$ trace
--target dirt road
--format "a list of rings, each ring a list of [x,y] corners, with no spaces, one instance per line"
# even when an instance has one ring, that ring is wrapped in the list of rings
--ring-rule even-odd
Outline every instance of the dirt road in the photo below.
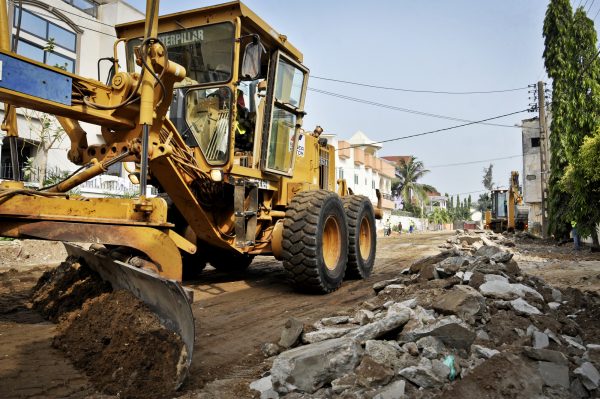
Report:
[[[220,397],[248,397],[247,384],[269,368],[260,349],[261,344],[277,340],[285,321],[292,316],[310,324],[322,317],[349,312],[361,302],[373,296],[372,283],[394,277],[413,260],[439,251],[438,247],[452,232],[379,237],[376,264],[373,275],[367,281],[346,281],[340,290],[325,296],[301,295],[292,289],[280,263],[268,258],[257,258],[244,275],[226,275],[208,267],[199,280],[186,283],[195,293],[194,314],[196,321],[196,348],[189,378],[180,393],[186,398],[192,398],[202,387],[215,380],[225,380],[224,384],[217,387]],[[29,292],[45,268],[54,266],[65,256],[60,246],[51,243],[27,242],[0,243],[0,390],[2,398],[80,398],[95,397],[95,389],[85,375],[74,368],[62,353],[52,348],[51,344],[56,332],[55,325],[44,321],[38,314],[28,308]],[[543,277],[550,283],[563,287],[573,286],[586,290],[597,290],[600,285],[600,255],[573,251],[568,247],[560,247],[537,241],[518,243],[518,262],[526,272]]]
[[[293,316],[308,323],[337,311],[349,310],[372,295],[372,282],[394,277],[414,259],[437,251],[437,245],[444,242],[449,233],[430,233],[387,237],[381,237],[378,242],[377,260],[373,276],[366,281],[346,281],[341,289],[327,296],[315,296],[299,294],[292,289],[280,263],[268,258],[257,258],[245,275],[226,275],[208,267],[199,280],[186,283],[195,291],[194,315],[196,319],[196,348],[189,379],[182,389],[183,393],[197,390],[212,380],[233,378],[256,378],[267,365],[260,350],[260,345],[269,341],[276,341],[287,318]],[[64,255],[59,245],[34,242],[23,243],[15,242],[0,244],[0,273],[12,269],[0,275],[0,390],[3,398],[26,398],[57,397],[80,398],[88,397],[95,392],[86,376],[74,369],[61,353],[51,347],[56,326],[43,320],[27,306],[29,291],[46,267],[56,265]]]

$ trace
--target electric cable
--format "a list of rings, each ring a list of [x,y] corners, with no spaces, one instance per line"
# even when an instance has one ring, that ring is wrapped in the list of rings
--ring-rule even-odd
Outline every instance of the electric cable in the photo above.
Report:
[[[438,133],[472,125],[477,124],[491,120],[499,119],[505,117],[514,115],[530,111],[527,109],[523,109],[525,110],[516,111],[492,117],[466,123],[433,130],[422,132],[390,139],[383,140],[366,144],[361,144],[353,145],[348,147],[340,148],[336,149],[336,151],[355,148],[359,147],[363,147],[367,145],[380,144],[412,138],[417,137]]]
[[[517,155],[508,156],[504,157],[494,158],[482,160],[472,161],[457,163],[448,164],[436,165],[428,166],[428,168],[438,168],[468,165],[480,163],[484,163],[494,161],[504,160],[517,158],[522,156],[524,155],[520,154]]]
[[[476,91],[444,91],[428,90],[412,89],[392,87],[382,86],[371,84],[343,80],[311,75],[311,79],[316,79],[341,83],[365,87],[387,90],[396,91],[416,93],[433,94],[460,95],[487,94],[504,93],[529,89],[527,86],[514,88],[494,90]]]
[[[359,98],[348,96],[341,94],[322,90],[308,87],[308,90],[318,93],[355,102],[403,112],[418,115],[461,122],[473,122],[470,120],[431,113],[415,110],[393,106]],[[511,125],[488,123],[480,123],[484,125],[502,127],[517,128],[520,126]]]

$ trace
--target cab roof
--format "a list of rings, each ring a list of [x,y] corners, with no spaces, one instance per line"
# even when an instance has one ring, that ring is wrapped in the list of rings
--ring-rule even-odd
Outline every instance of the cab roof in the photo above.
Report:
[[[299,62],[303,62],[303,56],[301,52],[288,41],[286,36],[279,33],[268,24],[261,18],[240,1],[232,1],[226,3],[164,15],[159,17],[159,32],[167,32],[179,29],[210,24],[225,21],[230,21],[238,17],[240,18],[243,29],[258,33],[262,40],[266,45],[283,49],[289,55]],[[124,38],[129,39],[143,36],[144,19],[131,22],[116,25],[116,30],[118,38]]]

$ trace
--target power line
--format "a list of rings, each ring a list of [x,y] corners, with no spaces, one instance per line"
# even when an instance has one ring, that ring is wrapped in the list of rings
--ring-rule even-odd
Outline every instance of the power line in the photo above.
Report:
[[[104,32],[88,27],[75,24],[78,27],[85,31],[87,30],[102,34],[110,37],[114,38],[118,37],[114,34],[111,34]],[[29,9],[24,9],[31,13],[43,18],[49,18],[57,21],[64,22],[64,21],[57,17],[53,15],[51,15],[41,14]]]
[[[589,13],[595,1],[596,0],[592,0],[588,9],[587,13]]]
[[[365,87],[387,90],[396,91],[416,93],[436,94],[459,95],[486,94],[502,93],[523,90],[527,89],[527,87],[522,87],[506,89],[495,90],[479,91],[446,91],[424,90],[401,88],[381,86],[372,84],[362,83],[349,81],[317,76],[312,75],[311,78],[347,84]]]
[[[379,107],[392,110],[413,114],[460,122],[473,122],[469,120],[431,113],[415,110],[393,106],[392,105],[379,103],[368,100],[352,97],[337,93],[322,90],[308,87],[308,90],[318,93],[355,102]],[[485,125],[501,127],[518,128],[519,126],[501,124],[487,123],[480,123]]]
[[[429,166],[428,168],[436,168],[449,167],[467,165],[475,164],[480,163],[487,163],[487,162],[503,160],[518,158],[523,156],[522,154],[518,154],[518,155],[496,158],[481,160],[458,163],[457,163],[438,165]]]
[[[402,140],[410,138],[418,137],[451,130],[484,122],[497,119],[526,112],[529,112],[528,108],[523,110],[517,111],[476,121],[471,122],[433,130],[399,137],[380,141],[376,142],[369,143],[369,145],[377,144],[381,144],[389,142]],[[361,144],[343,148],[338,148],[337,151],[345,149],[350,149],[364,146],[367,144]]]

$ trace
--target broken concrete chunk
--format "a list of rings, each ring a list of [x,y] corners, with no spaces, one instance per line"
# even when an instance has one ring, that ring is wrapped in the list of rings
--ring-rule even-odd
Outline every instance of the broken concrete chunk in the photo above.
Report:
[[[357,383],[361,386],[368,388],[384,385],[393,379],[394,373],[391,368],[385,366],[377,362],[366,354],[363,358],[359,366],[355,370]]]
[[[498,350],[488,348],[478,345],[472,345],[471,347],[471,351],[475,353],[478,357],[484,359],[488,359],[497,354],[500,353]]]
[[[549,362],[543,361],[537,361],[537,368],[539,373],[542,378],[544,385],[552,387],[557,386],[561,386],[567,389],[570,387],[569,374],[569,370],[568,365]]]
[[[546,349],[538,349],[531,347],[523,347],[523,353],[530,358],[536,360],[544,361],[559,364],[568,365],[569,362],[567,358],[562,352]]]
[[[465,244],[471,245],[477,242],[481,242],[482,241],[480,237],[478,236],[462,235],[458,235],[460,236],[456,237],[457,240],[462,243],[467,243]]]
[[[532,336],[532,347],[536,349],[543,349],[548,347],[549,345],[549,340],[548,336],[544,333],[537,331],[533,331]]]
[[[395,368],[399,357],[403,353],[399,344],[395,341],[368,340],[365,344],[365,354],[369,356],[379,363],[390,368]]]
[[[431,336],[438,337],[448,347],[468,350],[475,339],[475,333],[463,322],[458,318],[454,316],[449,316],[427,325],[406,331],[406,327],[399,336],[398,341],[405,342],[415,341],[425,336]]]
[[[258,380],[254,381],[249,385],[250,389],[260,392],[260,399],[278,399],[279,395],[273,388],[272,382],[271,380],[271,376],[267,376]]]
[[[600,367],[600,345],[589,344],[586,346],[587,350],[583,355],[583,359],[590,362],[596,367]]]
[[[302,322],[294,318],[291,318],[287,320],[281,333],[281,336],[279,342],[279,346],[284,348],[288,348],[292,347],[295,343],[299,341],[300,335],[302,334],[304,326]]]
[[[489,341],[490,339],[489,335],[488,334],[485,330],[481,330],[481,329],[476,331],[476,338],[480,340]]]
[[[365,309],[361,309],[356,312],[354,318],[360,325],[364,325],[369,323],[374,319],[375,315],[372,311]]]
[[[459,271],[461,267],[469,264],[468,258],[461,256],[453,256],[449,257],[438,263],[438,267],[447,275],[452,275]]]
[[[335,379],[331,382],[332,391],[337,394],[339,394],[348,389],[353,388],[356,384],[356,376],[354,373],[350,373],[343,376],[339,378]]]
[[[446,349],[443,343],[439,338],[431,336],[426,336],[416,341],[417,348],[421,351],[421,355],[426,358],[431,359],[435,359],[443,353]]]
[[[535,307],[529,304],[528,302],[521,298],[517,298],[517,299],[510,301],[510,305],[517,314],[526,315],[538,315],[542,313]]]
[[[394,284],[399,284],[403,282],[403,278],[397,278],[393,279],[385,280],[377,282],[372,286],[373,290],[377,293],[385,288],[389,285]]]
[[[398,329],[406,324],[410,318],[411,313],[410,309],[405,308],[399,311],[388,311],[387,315],[379,320],[357,328],[347,334],[347,337],[354,338],[361,342],[364,342],[368,340],[377,338],[391,331]]]
[[[587,391],[579,379],[580,378],[573,378],[571,382],[569,390],[571,395],[574,399],[584,399],[589,397],[589,395]]]
[[[417,260],[413,262],[410,266],[410,272],[414,274],[419,273],[424,266],[429,265],[433,265],[440,262],[453,254],[451,251],[443,251],[438,254],[425,257]]]
[[[277,344],[273,343],[266,343],[261,346],[261,350],[264,356],[267,357],[271,357],[276,355],[280,353],[281,349]]]
[[[484,277],[484,282],[487,282],[496,280],[503,281],[507,283],[509,283],[509,282],[508,278],[505,277],[500,275],[494,274],[486,274]]]
[[[541,300],[544,298],[539,293],[530,287],[520,284],[513,284],[500,280],[493,280],[483,283],[479,288],[480,292],[487,297],[509,300],[515,299],[518,297],[524,297],[529,294]]]
[[[329,327],[306,333],[302,334],[302,341],[309,344],[318,342],[330,339],[337,338],[341,337],[345,335],[349,332],[358,328],[360,328],[356,326],[350,327]]]
[[[286,393],[296,389],[305,392],[312,393],[326,384],[337,378],[352,371],[359,363],[364,352],[359,342],[350,338],[345,337],[332,339],[292,349],[284,352],[275,358],[271,370],[271,375],[274,388],[278,393]]]
[[[440,277],[436,269],[435,265],[431,264],[430,265],[426,265],[422,267],[419,273],[419,277],[418,277],[420,281],[426,281],[430,280],[439,279]]]
[[[440,313],[446,315],[453,314],[463,319],[467,320],[479,313],[485,308],[485,299],[477,290],[472,287],[464,285],[458,285],[446,292],[433,304],[433,308]]]
[[[403,349],[411,355],[417,357],[415,356],[419,356],[419,352],[417,344],[414,342],[406,342],[402,347]]]
[[[585,351],[586,349],[582,344],[581,340],[576,338],[577,337],[573,337],[566,335],[562,335],[562,338],[570,345],[578,349]]]
[[[551,310],[555,310],[559,308],[561,305],[561,303],[557,302],[550,302],[549,301],[548,306]]]
[[[505,251],[501,251],[491,256],[490,258],[493,262],[500,263],[505,263],[511,260],[513,256],[513,254],[509,252]]]
[[[544,332],[548,337],[559,345],[561,345],[563,344],[559,338],[554,332],[549,329],[545,329]]]
[[[561,291],[555,288],[551,288],[553,301],[555,302],[559,302],[559,304],[562,300],[562,295]]]
[[[600,374],[596,368],[589,362],[585,362],[579,367],[574,370],[574,374],[578,376],[585,387],[589,390],[593,390],[598,388],[600,383]]]
[[[329,317],[321,319],[320,322],[323,326],[330,326],[348,323],[349,319],[349,316],[335,316],[333,317]]]
[[[405,388],[406,382],[403,380],[397,380],[380,389],[377,393],[372,399],[399,399],[404,398],[405,392]]]
[[[485,257],[490,258],[496,254],[499,253],[503,252],[502,249],[495,245],[485,245],[481,247],[475,252],[474,256],[479,257]]]
[[[445,382],[445,379],[440,377],[440,375],[433,370],[431,366],[412,366],[401,370],[399,374],[411,382],[425,389],[430,388],[439,388],[443,386]]]

